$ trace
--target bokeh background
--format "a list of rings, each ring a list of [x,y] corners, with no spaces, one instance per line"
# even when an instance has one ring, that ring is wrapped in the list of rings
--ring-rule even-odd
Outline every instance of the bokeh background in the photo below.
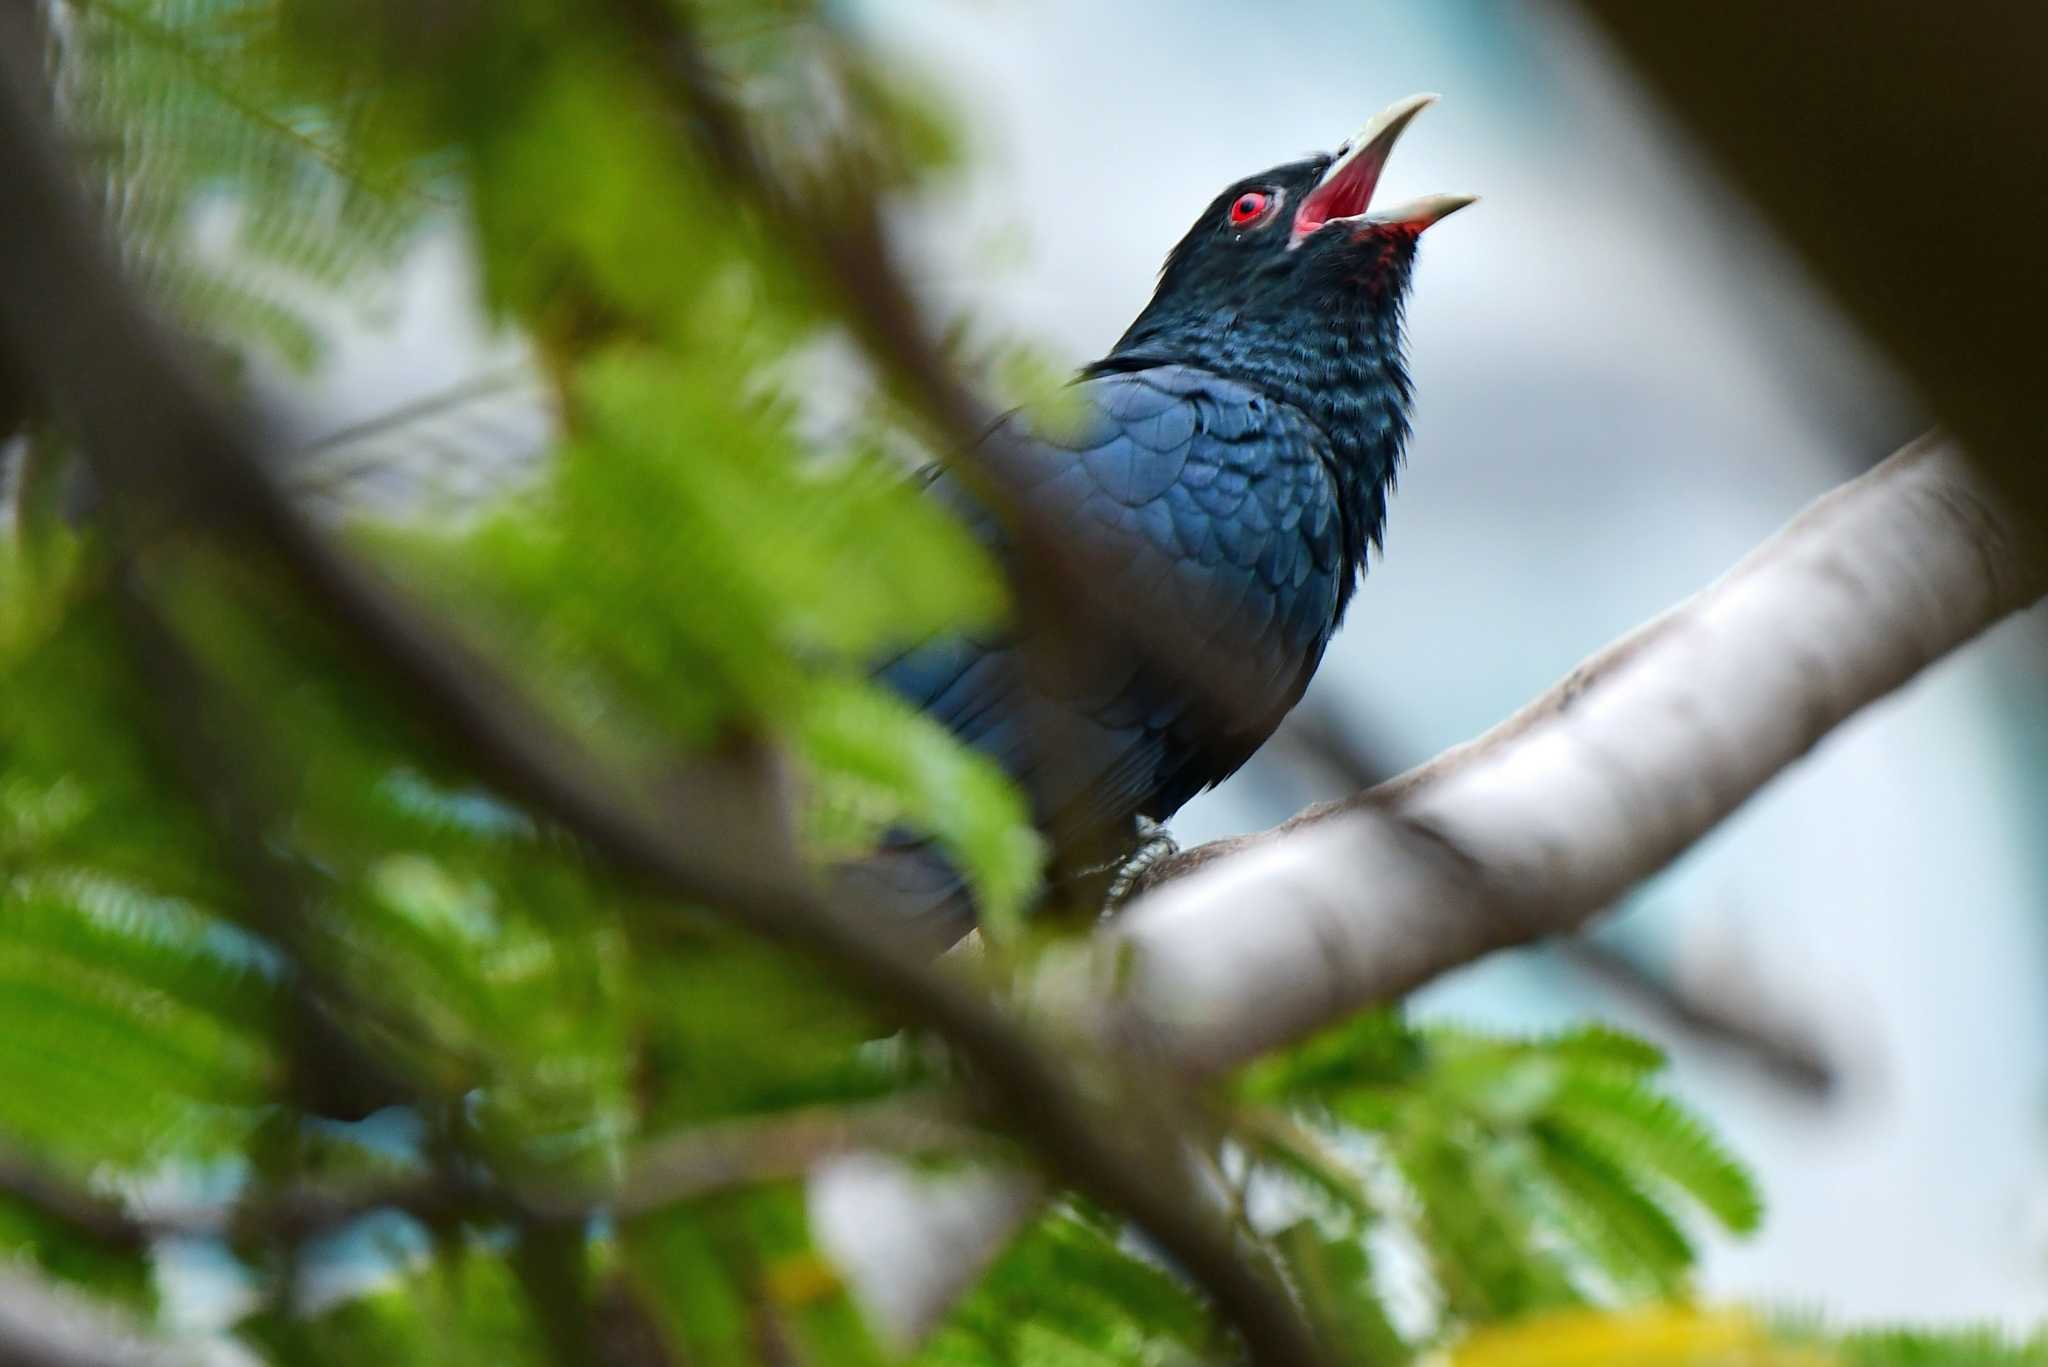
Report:
[[[911,271],[942,308],[967,309],[1075,365],[1103,352],[1146,300],[1160,258],[1221,185],[1248,171],[1333,145],[1387,101],[1421,89],[1445,96],[1405,137],[1380,194],[1470,191],[1484,198],[1427,238],[1410,320],[1418,418],[1386,545],[1307,704],[1373,768],[1405,767],[1492,725],[1597,648],[1705,584],[1814,497],[1918,431],[1918,409],[1568,9],[1475,0],[1288,0],[1284,3],[862,0],[841,6],[848,21],[951,98],[970,144],[967,173],[900,211]],[[1833,1085],[1801,1085],[1552,948],[1495,957],[1422,993],[1420,1012],[1516,1028],[1609,1016],[1669,1045],[1678,1088],[1698,1101],[1760,1175],[1769,1210],[1760,1236],[1711,1244],[1703,1280],[1710,1297],[1827,1309],[1842,1321],[1979,1318],[2029,1326],[2048,1313],[2048,1155],[2041,828],[2048,741],[2036,704],[2048,666],[2039,614],[2027,614],[1858,719],[1602,924],[1597,937],[1688,1001],[1823,1060]],[[463,243],[445,234],[428,240],[389,289],[333,314],[334,342],[313,377],[264,376],[276,413],[328,463],[337,497],[374,499],[408,479],[378,458],[380,422],[407,413],[406,442],[441,452],[434,478],[455,499],[504,477],[503,452],[538,448],[548,420],[513,348],[478,316]],[[1183,843],[1265,825],[1348,785],[1311,747],[1282,741],[1174,823]],[[1941,167],[1921,166],[1912,193],[1940,196]]]

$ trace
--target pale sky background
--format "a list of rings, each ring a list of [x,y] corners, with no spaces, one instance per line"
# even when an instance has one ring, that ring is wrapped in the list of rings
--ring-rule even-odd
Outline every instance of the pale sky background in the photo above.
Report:
[[[951,95],[971,135],[973,174],[905,211],[909,267],[943,305],[971,308],[1076,363],[1103,352],[1147,299],[1159,260],[1216,190],[1239,175],[1336,143],[1386,102],[1420,89],[1444,94],[1405,136],[1380,193],[1391,199],[1445,189],[1484,197],[1428,236],[1409,317],[1420,407],[1386,545],[1314,689],[1403,764],[1484,730],[1607,641],[1708,582],[1816,495],[1912,435],[1912,408],[1743,210],[1694,164],[1599,47],[1560,10],[1462,0],[1240,4],[1154,0],[864,0],[840,6],[873,38]],[[2048,1233],[2041,824],[2048,743],[2038,704],[2048,665],[2041,620],[2011,624],[1842,730],[1638,899],[1617,930],[1700,991],[1790,1014],[1829,1044],[1847,1084],[1825,1107],[1796,1097],[1724,1054],[1677,1037],[1675,1079],[1761,1174],[1768,1208],[1764,1232],[1742,1243],[1713,1239],[1704,1277],[1710,1297],[1827,1311],[1848,1321],[1987,1318],[2028,1326],[2048,1315]],[[459,244],[432,241],[402,279],[396,317],[345,335],[297,423],[314,433],[431,393],[517,356],[473,321]],[[1547,955],[1504,955],[1422,993],[1423,1012],[1526,1027],[1601,1015],[1651,1028]],[[1324,791],[1275,764],[1259,762],[1174,823],[1184,841],[1268,824]],[[530,395],[448,421],[536,430]]]

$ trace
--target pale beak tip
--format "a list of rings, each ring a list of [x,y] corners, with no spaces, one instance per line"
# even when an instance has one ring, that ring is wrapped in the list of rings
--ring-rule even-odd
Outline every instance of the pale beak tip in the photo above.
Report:
[[[1479,196],[1462,194],[1434,194],[1363,215],[1365,221],[1401,227],[1419,233],[1452,214],[1477,202]]]

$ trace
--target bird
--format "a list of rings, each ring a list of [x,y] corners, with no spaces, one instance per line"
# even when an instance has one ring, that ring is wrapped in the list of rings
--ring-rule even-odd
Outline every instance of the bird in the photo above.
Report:
[[[1240,178],[1217,195],[1168,255],[1149,303],[1109,351],[1076,374],[1057,420],[1022,409],[1001,419],[968,458],[973,481],[951,468],[928,476],[929,492],[954,507],[1007,569],[1028,573],[987,496],[992,493],[1044,532],[1034,549],[1058,555],[1085,599],[1056,607],[1070,629],[959,633],[914,644],[878,664],[874,679],[997,763],[1023,790],[1055,850],[1127,853],[1192,797],[1238,770],[1304,694],[1383,534],[1388,500],[1410,430],[1411,385],[1403,347],[1404,312],[1421,233],[1475,198],[1439,194],[1376,210],[1370,202],[1396,139],[1436,96],[1416,95],[1392,104],[1334,150]],[[929,840],[899,829],[871,856],[836,871],[842,886],[891,906],[908,936],[940,950],[974,927],[975,909],[961,876]]]

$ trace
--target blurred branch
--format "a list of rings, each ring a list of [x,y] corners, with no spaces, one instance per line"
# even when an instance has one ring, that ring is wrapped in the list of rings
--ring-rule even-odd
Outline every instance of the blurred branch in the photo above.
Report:
[[[710,908],[815,957],[906,1016],[935,1028],[970,1062],[1005,1124],[1028,1140],[1063,1179],[1130,1217],[1209,1294],[1260,1363],[1314,1363],[1325,1356],[1285,1291],[1238,1257],[1227,1228],[1179,1162],[1171,1095],[1112,1065],[1114,1112],[1075,1084],[1076,1056],[1040,1047],[992,1003],[891,935],[889,910],[830,903],[813,888],[792,837],[775,765],[759,747],[676,770],[651,789],[600,768],[562,728],[530,706],[500,669],[425,616],[324,535],[291,502],[244,429],[220,411],[121,277],[20,83],[0,86],[0,179],[9,184],[12,206],[0,222],[0,345],[74,427],[109,501],[114,527],[131,549],[197,531],[266,555],[361,646],[366,664],[383,670],[403,697],[505,791],[584,840],[622,872],[674,898]],[[0,59],[26,63],[19,24],[8,23]]]
[[[942,1153],[1001,1157],[1006,1151],[950,1096],[889,1097],[865,1104],[805,1107],[783,1113],[694,1127],[646,1144],[631,1156],[626,1178],[617,1187],[526,1183],[510,1186],[459,1167],[354,1179],[258,1185],[230,1199],[187,1207],[158,1205],[138,1210],[16,1154],[0,1153],[0,1192],[105,1247],[134,1253],[165,1237],[221,1237],[266,1243],[304,1243],[377,1211],[399,1210],[432,1227],[455,1221],[581,1222],[601,1213],[623,1221],[738,1186],[802,1177],[823,1162],[850,1155],[884,1152],[910,1157]]]
[[[149,1230],[132,1218],[119,1202],[99,1196],[63,1179],[21,1155],[10,1152],[0,1154],[0,1193],[105,1247],[122,1252],[141,1252],[148,1242]]]
[[[891,1098],[860,1105],[811,1107],[772,1117],[696,1127],[643,1146],[633,1158],[629,1176],[611,1206],[622,1219],[742,1183],[801,1177],[825,1160],[865,1151],[915,1155],[945,1152],[989,1155],[1000,1150],[987,1132],[972,1125],[967,1111],[939,1097]]]
[[[11,1367],[198,1367],[202,1355],[148,1336],[113,1309],[46,1282],[19,1267],[0,1267],[0,1361]]]
[[[510,1218],[530,1211],[521,1198],[455,1172],[410,1173],[345,1181],[262,1185],[229,1201],[187,1207],[159,1206],[137,1210],[118,1198],[92,1192],[81,1183],[17,1154],[0,1155],[0,1193],[102,1246],[119,1252],[141,1252],[157,1239],[176,1237],[222,1237],[279,1245],[306,1242],[375,1211],[398,1209],[430,1225],[463,1218]],[[582,1207],[565,1202],[530,1212],[554,1219],[569,1210],[592,1211],[602,1199],[594,1193]]]
[[[1708,1044],[1734,1051],[1792,1090],[1814,1099],[1826,1098],[1837,1084],[1838,1068],[1829,1055],[1809,1034],[1790,1028],[1774,1016],[1764,1020],[1729,1008],[1755,1004],[1753,997],[1731,1005],[1705,993],[1684,990],[1631,954],[1590,937],[1581,936],[1559,941],[1555,950],[1568,964],[1639,1006],[1662,1024]]]

